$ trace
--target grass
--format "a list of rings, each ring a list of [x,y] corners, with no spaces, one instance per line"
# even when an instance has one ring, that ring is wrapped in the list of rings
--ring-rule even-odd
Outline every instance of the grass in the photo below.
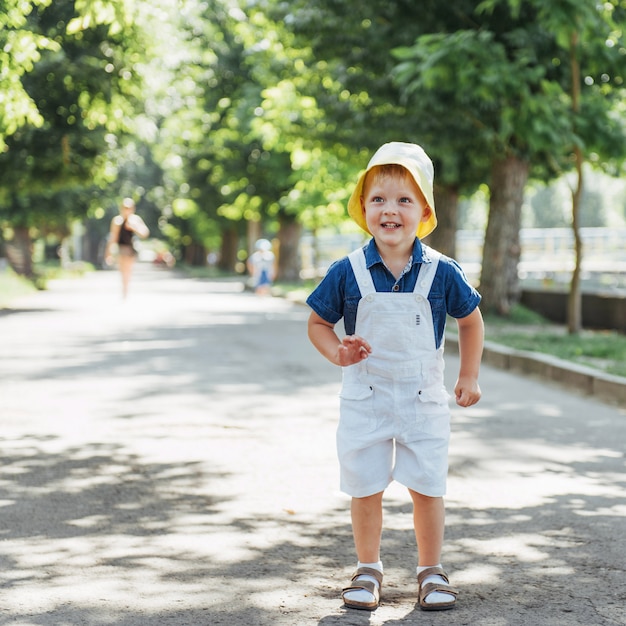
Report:
[[[513,310],[510,319],[489,316],[485,316],[485,336],[487,340],[516,349],[543,353],[549,355],[611,374],[626,377],[626,335],[610,330],[605,331],[585,330],[576,335],[570,335],[565,327],[550,322],[518,304]]]
[[[86,263],[75,263],[69,268],[61,268],[59,262],[50,262],[35,265],[35,278],[31,279],[18,275],[9,267],[0,271],[0,309],[9,308],[16,299],[29,295],[39,290],[46,290],[48,280],[62,278],[74,278],[82,276],[87,271],[93,271],[93,266]]]
[[[14,301],[19,298],[30,294],[38,290],[33,282],[27,279],[17,275],[10,268],[0,271],[0,309],[7,308]]]

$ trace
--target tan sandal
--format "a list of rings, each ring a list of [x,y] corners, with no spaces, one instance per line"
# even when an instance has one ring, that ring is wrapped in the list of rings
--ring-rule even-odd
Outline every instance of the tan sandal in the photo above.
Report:
[[[449,585],[449,580],[447,575],[441,567],[430,567],[421,571],[417,576],[419,605],[422,610],[431,611],[451,609],[455,606],[458,593],[457,589]],[[449,594],[452,598],[449,602],[430,603],[426,603],[426,599],[432,592],[437,592]],[[426,578],[435,575],[441,576],[445,582],[433,583],[433,582],[422,584]]]
[[[347,587],[342,590],[342,598],[346,607],[357,609],[373,611],[379,607],[380,591],[382,586],[383,574],[379,571],[375,569],[366,567],[359,567],[356,571],[351,580],[352,585]],[[345,598],[346,593],[352,591],[357,591],[359,590],[366,590],[374,596],[375,601],[367,603],[350,600]],[[365,575],[370,576],[376,579],[378,585],[371,581],[367,580],[356,580],[360,577]]]

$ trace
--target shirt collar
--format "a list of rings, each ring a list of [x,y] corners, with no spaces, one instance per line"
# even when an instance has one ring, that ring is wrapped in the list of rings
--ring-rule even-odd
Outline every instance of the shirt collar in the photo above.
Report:
[[[409,267],[416,263],[430,263],[431,260],[427,253],[419,238],[416,237],[414,243],[412,254],[409,260]],[[375,264],[379,263],[383,264],[383,261],[377,248],[374,239],[372,238],[364,249],[366,264],[368,271]]]

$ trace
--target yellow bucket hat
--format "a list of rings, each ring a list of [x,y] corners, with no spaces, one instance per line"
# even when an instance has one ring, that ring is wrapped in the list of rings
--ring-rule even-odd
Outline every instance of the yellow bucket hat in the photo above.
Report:
[[[416,232],[418,238],[424,238],[434,230],[437,224],[433,192],[434,170],[432,161],[420,145],[401,142],[389,142],[380,147],[369,161],[367,168],[360,176],[348,203],[348,213],[352,218],[362,229],[371,234],[367,226],[360,201],[363,191],[363,183],[366,175],[373,167],[382,165],[395,164],[403,166],[411,175],[424,196],[428,205],[431,210],[431,214],[426,222],[420,222]]]

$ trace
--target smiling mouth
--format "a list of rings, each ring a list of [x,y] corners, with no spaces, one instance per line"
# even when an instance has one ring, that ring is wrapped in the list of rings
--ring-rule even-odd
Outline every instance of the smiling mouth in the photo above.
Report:
[[[388,229],[394,229],[401,228],[401,225],[396,223],[383,223],[382,226],[383,228]]]

